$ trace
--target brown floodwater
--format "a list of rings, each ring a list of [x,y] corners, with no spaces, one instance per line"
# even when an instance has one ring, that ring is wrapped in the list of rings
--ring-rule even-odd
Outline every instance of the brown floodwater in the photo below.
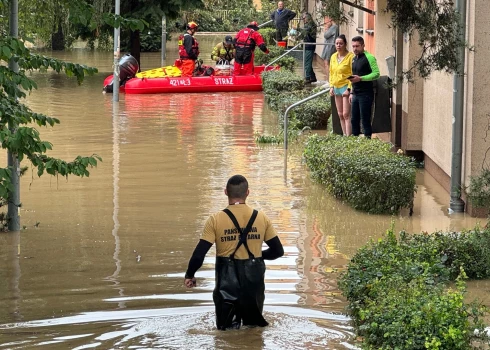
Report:
[[[278,131],[278,117],[266,106],[262,92],[141,95],[122,95],[114,108],[111,95],[102,94],[102,82],[112,69],[112,53],[77,50],[51,54],[63,59],[98,67],[101,72],[78,86],[74,80],[51,72],[32,75],[40,86],[26,101],[32,109],[60,119],[62,123],[52,128],[40,128],[41,137],[54,145],[51,155],[69,160],[79,155],[99,154],[103,160],[88,178],[38,176],[30,169],[21,180],[21,233],[0,233],[0,349],[22,349],[43,347],[47,349],[141,349],[146,348],[185,349],[354,349],[348,317],[343,314],[345,302],[337,287],[337,274],[356,250],[370,239],[380,237],[393,224],[396,230],[415,232],[465,228],[475,225],[478,220],[462,215],[447,215],[449,196],[426,172],[420,171],[417,176],[418,187],[413,217],[404,211],[394,217],[373,215],[358,212],[329,196],[321,186],[312,182],[301,159],[301,146],[293,144],[286,155],[281,146],[257,146],[253,134],[272,134]],[[188,291],[183,284],[184,271],[207,217],[228,204],[223,192],[225,181],[237,172],[247,177],[251,186],[248,204],[267,213],[274,223],[285,246],[285,257],[267,263],[265,314],[271,325],[265,328],[222,332],[215,330],[211,292],[214,285],[214,249],[209,254],[198,275],[198,287]],[[142,70],[160,66],[160,53],[143,53]],[[209,57],[212,45],[222,37],[200,37],[203,58]],[[176,49],[173,41],[168,44],[169,56],[165,64],[172,64]],[[314,66],[321,73],[321,62]]]

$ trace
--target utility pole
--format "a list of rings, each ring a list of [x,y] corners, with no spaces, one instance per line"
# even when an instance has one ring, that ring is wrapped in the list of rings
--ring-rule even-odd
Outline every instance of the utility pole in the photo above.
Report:
[[[14,190],[8,195],[8,213],[7,211],[8,227],[9,231],[20,231],[20,218],[19,214],[20,206],[20,164],[17,155],[8,150],[7,159],[8,157],[8,166],[11,172],[11,182]],[[18,0],[10,0],[9,32],[11,37],[18,38]],[[18,64],[11,58],[9,61],[9,69],[17,73],[19,70]],[[17,129],[17,125],[14,123],[9,123],[9,128],[12,133],[15,133]]]
[[[462,164],[463,132],[464,102],[464,83],[465,61],[465,53],[466,49],[464,45],[458,46],[458,56],[459,66],[453,77],[453,108],[452,131],[452,159],[451,166],[450,197],[450,209],[456,212],[463,212],[465,204],[461,198],[462,186],[461,176]],[[466,0],[456,0],[455,6],[460,18],[459,22],[457,23],[459,32],[460,43],[466,43]]]
[[[114,63],[113,86],[113,102],[119,102],[120,76],[119,66],[120,52],[120,26],[114,28]],[[120,0],[116,0],[115,5],[115,14],[117,18],[120,14]]]
[[[164,65],[164,61],[166,57],[166,37],[167,33],[166,28],[166,16],[164,13],[162,16],[162,26],[161,41],[162,39],[161,48],[161,66],[163,67]]]

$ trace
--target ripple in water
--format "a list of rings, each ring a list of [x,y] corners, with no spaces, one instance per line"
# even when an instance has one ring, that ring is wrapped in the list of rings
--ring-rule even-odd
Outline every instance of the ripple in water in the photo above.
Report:
[[[265,316],[271,325],[264,328],[243,328],[239,330],[218,331],[215,327],[213,306],[198,306],[193,307],[140,310],[133,310],[87,313],[76,316],[6,325],[0,325],[0,332],[7,330],[23,333],[29,327],[29,332],[37,335],[32,337],[26,342],[10,343],[12,349],[21,349],[34,346],[47,345],[52,349],[69,347],[77,350],[97,348],[110,349],[245,349],[357,349],[347,343],[353,336],[348,325],[348,318],[342,315],[301,308],[280,306],[266,307]],[[56,332],[46,331],[51,327],[56,327]],[[60,325],[66,330],[60,335]],[[0,344],[0,349],[8,344]]]

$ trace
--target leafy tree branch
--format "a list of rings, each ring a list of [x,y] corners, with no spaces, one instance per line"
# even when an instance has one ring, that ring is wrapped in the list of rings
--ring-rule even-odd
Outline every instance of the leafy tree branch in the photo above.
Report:
[[[30,110],[22,101],[26,93],[38,88],[36,83],[26,75],[26,72],[52,70],[59,73],[63,72],[68,76],[76,78],[80,85],[86,76],[95,74],[97,69],[83,65],[66,62],[50,57],[31,53],[20,39],[5,36],[0,39],[0,142],[1,148],[7,150],[17,157],[20,162],[27,158],[37,170],[38,177],[46,173],[56,176],[60,175],[64,176],[73,175],[82,177],[90,175],[89,169],[95,167],[102,159],[96,154],[87,157],[77,156],[72,162],[48,156],[46,153],[54,146],[49,142],[43,141],[38,130],[31,126],[34,122],[39,126],[52,126],[59,124],[59,120]],[[14,189],[11,183],[11,168],[0,168],[0,200],[7,200]],[[19,67],[18,72],[12,70],[5,64],[11,60],[17,62]]]

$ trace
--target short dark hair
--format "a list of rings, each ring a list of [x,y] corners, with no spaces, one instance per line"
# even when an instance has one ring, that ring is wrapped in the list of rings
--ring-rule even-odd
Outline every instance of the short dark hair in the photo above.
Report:
[[[355,36],[357,37],[353,37],[352,40],[354,42],[358,42],[362,45],[364,45],[364,39],[360,36]]]
[[[246,198],[247,194],[248,186],[248,182],[246,178],[244,176],[240,175],[235,175],[230,178],[229,178],[226,186],[227,194],[229,198]]]

